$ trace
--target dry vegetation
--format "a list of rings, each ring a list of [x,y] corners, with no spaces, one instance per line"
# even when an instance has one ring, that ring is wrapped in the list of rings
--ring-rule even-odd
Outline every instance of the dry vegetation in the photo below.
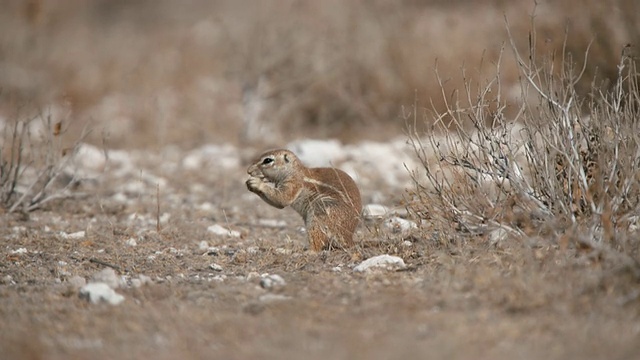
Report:
[[[432,71],[437,63],[447,93],[464,87],[464,80],[455,75],[465,63],[471,78],[481,81],[494,77],[491,66],[478,67],[481,57],[487,63],[497,62],[506,36],[502,19],[507,14],[517,43],[526,44],[533,1],[378,1],[358,3],[336,1],[264,1],[251,5],[228,1],[196,1],[178,5],[171,1],[68,1],[57,3],[34,0],[6,2],[0,18],[2,108],[12,112],[17,98],[55,107],[62,113],[71,112],[75,123],[91,117],[97,124],[93,142],[101,142],[106,135],[111,146],[126,147],[162,146],[171,143],[189,147],[206,142],[234,139],[240,142],[256,139],[276,144],[286,135],[340,138],[353,141],[361,138],[364,128],[369,138],[383,139],[390,133],[400,134],[403,125],[399,107],[413,104],[416,92],[422,103],[439,98],[440,87]],[[619,50],[627,43],[638,43],[638,2],[625,0],[541,2],[536,10],[539,39],[536,47],[545,52],[565,48],[579,60],[591,41],[590,65],[576,89],[585,95],[595,74],[603,81],[615,81]],[[510,61],[500,69],[505,96],[510,105],[518,101],[518,68]],[[439,99],[436,105],[441,112],[445,105]],[[565,29],[570,34],[565,44]]]
[[[513,359],[624,359],[640,357],[640,246],[638,230],[640,209],[640,96],[637,52],[624,44],[640,42],[640,9],[635,1],[572,1],[541,3],[531,18],[533,4],[525,1],[277,2],[246,4],[230,1],[176,3],[171,1],[73,1],[60,2],[6,1],[0,16],[0,112],[2,123],[0,167],[0,239],[0,350],[9,359],[123,358],[306,358],[313,359],[392,358]],[[242,165],[211,172],[184,166],[185,148],[227,140],[243,147],[260,137],[250,152],[262,150],[262,143],[289,141],[300,134],[315,137],[341,136],[343,140],[384,139],[403,130],[410,123],[409,140],[422,164],[402,198],[402,189],[380,188],[378,180],[362,186],[363,200],[393,206],[403,200],[418,229],[394,232],[377,223],[365,223],[358,232],[361,244],[349,252],[311,253],[302,248],[298,215],[269,208],[245,190]],[[88,304],[69,281],[74,276],[88,277],[109,266],[129,281],[144,274],[154,283],[117,289],[127,300],[118,306]],[[123,170],[122,159],[95,168],[100,180],[85,180],[71,165],[88,119],[93,121],[88,139],[99,146],[132,149],[133,167]],[[383,253],[402,256],[408,268],[395,272],[354,273],[350,269],[364,259]],[[288,284],[270,291],[257,286],[262,273],[280,274]],[[239,238],[215,236],[205,230],[212,224],[222,224],[241,233]],[[258,220],[285,219],[285,225],[265,225]],[[81,239],[69,235],[84,230]]]

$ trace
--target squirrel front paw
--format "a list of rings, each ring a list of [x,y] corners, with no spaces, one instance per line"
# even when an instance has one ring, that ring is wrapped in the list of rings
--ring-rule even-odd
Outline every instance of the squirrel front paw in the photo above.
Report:
[[[264,183],[262,179],[254,176],[252,176],[246,181],[246,185],[249,191],[256,193],[259,192],[260,189],[263,184]]]

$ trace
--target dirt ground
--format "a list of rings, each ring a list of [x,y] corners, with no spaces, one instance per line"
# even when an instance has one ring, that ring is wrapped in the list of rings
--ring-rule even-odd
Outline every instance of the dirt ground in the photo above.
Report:
[[[460,359],[640,359],[640,287],[630,268],[593,250],[565,248],[546,238],[527,241],[508,239],[495,244],[480,239],[457,242],[442,238],[425,227],[410,235],[386,233],[376,223],[365,223],[358,232],[359,246],[349,251],[314,253],[305,250],[301,219],[291,210],[274,210],[244,188],[243,164],[220,171],[182,168],[177,160],[185,154],[157,155],[139,153],[139,160],[129,173],[114,167],[94,181],[82,182],[76,192],[85,196],[52,203],[28,215],[0,214],[2,246],[0,250],[0,346],[3,359],[142,359],[214,358],[342,359],[437,358]],[[128,283],[116,290],[126,298],[120,305],[92,304],[79,296],[78,288],[68,281],[74,276],[89,279],[104,268],[114,268]],[[383,253],[401,257],[408,266],[401,271],[354,272],[352,268],[366,258]],[[373,195],[385,205],[392,206],[402,199],[403,190],[378,188],[374,181],[362,187],[364,203],[371,203]],[[265,289],[259,285],[263,274],[280,274],[286,285]],[[206,230],[215,223],[240,233],[240,237],[218,236]],[[132,280],[147,275],[152,283],[134,287]]]
[[[48,123],[27,129],[34,147],[49,139],[38,159],[63,158],[85,128],[93,131],[83,140],[100,148],[78,163],[79,168],[59,178],[52,190],[66,186],[73,175],[82,177],[69,198],[55,200],[28,214],[0,212],[0,359],[615,359],[640,359],[640,278],[638,229],[620,235],[625,239],[603,249],[580,245],[569,233],[525,238],[450,238],[427,221],[409,232],[393,232],[380,221],[364,221],[357,232],[358,245],[349,251],[308,252],[301,220],[293,210],[271,208],[245,188],[247,158],[268,146],[282,146],[299,138],[337,139],[361,149],[346,156],[356,170],[364,204],[380,204],[402,213],[408,174],[390,138],[406,135],[411,104],[440,106],[440,99],[490,80],[506,45],[505,13],[523,50],[531,40],[532,2],[480,1],[263,2],[249,10],[239,1],[149,2],[79,1],[37,1],[3,2],[0,24],[0,62],[0,132],[2,156],[8,157],[9,124],[37,116]],[[580,60],[591,43],[588,72],[615,79],[622,47],[638,40],[637,1],[540,2],[537,15],[540,52],[569,48]],[[92,303],[80,296],[82,285],[107,268],[115,271],[122,283],[115,291],[125,299],[118,305]],[[354,272],[355,265],[381,253],[398,256],[407,264],[404,269]],[[504,91],[510,94],[522,73],[506,56],[500,70]],[[261,285],[271,274],[280,276],[285,283],[270,287]],[[215,224],[237,233],[218,234],[210,230]],[[100,158],[102,147],[110,149],[109,163]],[[23,103],[35,106],[34,115],[23,109]]]

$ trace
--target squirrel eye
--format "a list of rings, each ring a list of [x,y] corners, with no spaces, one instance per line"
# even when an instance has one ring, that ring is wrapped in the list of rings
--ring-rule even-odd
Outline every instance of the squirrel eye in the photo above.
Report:
[[[262,163],[263,164],[265,165],[270,163],[274,161],[273,160],[272,158],[265,158]]]

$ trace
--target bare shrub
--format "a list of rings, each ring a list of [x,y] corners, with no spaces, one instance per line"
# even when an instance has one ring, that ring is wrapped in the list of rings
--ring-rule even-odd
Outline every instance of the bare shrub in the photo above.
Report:
[[[70,190],[78,183],[75,174],[68,171],[68,165],[80,142],[87,132],[83,132],[82,137],[69,148],[64,147],[62,137],[66,130],[62,120],[55,120],[50,112],[39,111],[33,114],[29,114],[28,106],[18,106],[16,111],[10,118],[5,120],[0,129],[0,207],[9,213],[18,211],[30,212],[53,200],[74,196]]]
[[[415,187],[410,193],[409,210],[418,217],[429,220],[437,228],[454,237],[496,234],[497,229],[515,236],[549,236],[558,239],[569,230],[579,235],[571,238],[592,247],[608,244],[624,249],[631,232],[637,229],[640,211],[640,90],[638,86],[639,74],[635,60],[625,48],[617,66],[618,76],[613,87],[605,87],[593,80],[590,96],[580,96],[576,88],[588,65],[588,47],[578,62],[569,51],[539,55],[531,45],[527,54],[522,54],[510,33],[509,45],[520,73],[521,102],[515,117],[509,119],[504,112],[508,105],[501,83],[501,61],[496,68],[496,77],[484,84],[475,84],[468,80],[463,69],[464,89],[449,96],[443,91],[446,112],[433,111],[433,117],[425,116],[433,125],[424,138],[414,130],[409,138],[424,167],[413,173]],[[530,35],[530,44],[537,42],[534,30]],[[416,123],[418,116],[414,108],[413,116]],[[441,77],[436,70],[437,77],[442,85]]]

